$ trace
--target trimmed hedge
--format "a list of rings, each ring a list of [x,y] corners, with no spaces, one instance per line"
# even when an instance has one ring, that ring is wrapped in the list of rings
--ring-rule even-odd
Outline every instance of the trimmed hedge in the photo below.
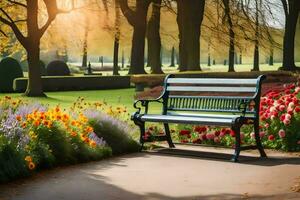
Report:
[[[6,58],[4,58],[0,63],[0,92],[13,92],[13,82],[15,78],[23,77],[23,72],[20,65],[18,61],[12,58],[8,57]]]
[[[47,65],[47,76],[69,76],[70,74],[70,70],[67,64],[64,62],[60,60],[56,60],[51,62]]]
[[[71,91],[86,90],[109,89],[115,89],[130,88],[130,76],[93,76],[83,77],[61,76],[49,77],[45,76],[47,77],[42,77],[43,90],[47,92],[48,91]],[[14,80],[14,90],[17,92],[23,92],[26,90],[28,78],[19,78]]]
[[[174,73],[175,77],[178,78],[255,78],[263,74],[267,76],[267,78],[264,82],[264,83],[273,82],[288,82],[286,83],[296,82],[298,77],[294,73],[290,72],[282,71],[261,71],[257,72],[199,72],[186,72]],[[166,74],[160,74],[156,75],[150,74],[143,74],[141,75],[132,75],[131,78],[131,83],[135,84],[136,86],[137,91],[143,91],[145,87],[154,87],[163,85],[164,80],[166,76]]]

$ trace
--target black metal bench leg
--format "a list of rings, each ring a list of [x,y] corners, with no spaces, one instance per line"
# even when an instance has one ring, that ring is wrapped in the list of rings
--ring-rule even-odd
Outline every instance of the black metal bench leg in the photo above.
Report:
[[[236,162],[238,162],[238,158],[240,153],[240,147],[241,143],[240,132],[240,128],[238,127],[233,127],[232,129],[235,133],[235,150],[233,158],[232,157],[231,161]]]
[[[140,129],[140,142],[141,146],[140,151],[142,151],[144,146],[144,142],[145,130],[145,122],[140,122],[136,125],[138,125]]]
[[[259,122],[257,121],[255,122],[254,123],[254,127],[255,137],[256,145],[260,153],[261,157],[267,157],[267,156],[263,148],[260,137],[259,130]]]
[[[170,132],[169,125],[170,124],[164,123],[165,132],[167,139],[168,144],[170,148],[175,148],[175,145],[173,143]]]

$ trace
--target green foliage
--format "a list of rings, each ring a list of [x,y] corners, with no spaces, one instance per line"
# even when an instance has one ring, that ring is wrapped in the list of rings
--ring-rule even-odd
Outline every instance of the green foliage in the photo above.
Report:
[[[116,155],[127,153],[131,153],[139,151],[140,147],[140,145],[128,135],[128,133],[129,129],[124,126],[126,125],[121,122],[119,122],[118,126],[114,121],[109,118],[104,118],[104,117],[100,119],[102,120],[94,119],[90,120],[90,123],[92,127],[93,127],[95,132],[98,136],[103,138],[112,149],[113,154]]]
[[[47,76],[68,76],[70,75],[70,71],[68,66],[65,62],[58,60],[57,60],[50,62],[47,66]]]
[[[57,164],[62,164],[75,163],[75,160],[72,154],[72,146],[67,137],[65,133],[56,126],[54,126],[50,129],[45,127],[40,128],[35,131],[38,137],[38,141],[48,145],[50,147],[48,148],[52,150],[52,155],[53,155],[55,159]]]
[[[9,180],[14,179],[18,177],[23,177],[29,175],[29,172],[26,166],[26,164],[24,160],[23,152],[19,152],[16,150],[16,146],[11,143],[10,143],[0,134],[0,183],[5,182]]]
[[[0,63],[0,92],[13,92],[13,83],[14,79],[18,78],[23,77],[23,73],[20,64],[15,59],[8,57],[6,58],[4,58]]]

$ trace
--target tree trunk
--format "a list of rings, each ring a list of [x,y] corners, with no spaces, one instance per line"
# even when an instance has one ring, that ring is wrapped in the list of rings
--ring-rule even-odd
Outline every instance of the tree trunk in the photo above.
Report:
[[[294,56],[295,52],[295,38],[297,22],[299,14],[300,8],[300,1],[298,0],[289,0],[289,11],[287,15],[286,16],[285,30],[283,46],[283,65],[281,69],[289,71],[296,70],[295,60]]]
[[[33,97],[41,97],[46,96],[43,92],[42,81],[41,77],[41,73],[39,65],[40,55],[39,56],[40,51],[39,47],[39,43],[35,42],[31,44],[31,48],[27,50],[28,64],[28,81],[27,88],[24,95],[26,96]]]
[[[144,59],[145,51],[144,53],[145,45],[145,40],[147,21],[147,13],[150,2],[149,0],[142,0],[136,1],[136,8],[134,12],[128,5],[128,0],[119,0],[122,12],[131,26],[133,27],[133,31],[132,44],[130,64],[129,74],[144,74],[146,73],[144,69]]]
[[[259,47],[257,43],[255,43],[254,54],[254,66],[252,70],[253,71],[259,71]]]
[[[238,60],[238,56],[236,52],[234,54],[235,63],[236,65],[239,64]]]
[[[177,0],[177,5],[178,11],[177,20],[179,31],[179,55],[180,59],[179,70],[182,71],[190,70],[191,71],[201,70],[200,65],[200,44],[201,26],[203,19],[204,14],[205,0]]]
[[[255,40],[254,57],[254,65],[252,71],[259,71],[259,38],[260,34],[259,29],[259,11],[258,0],[255,1],[256,9],[256,13],[255,30]],[[260,2],[261,4],[261,1]]]
[[[170,67],[175,67],[175,47],[172,47],[171,56],[171,62]]]
[[[119,68],[118,64],[118,60],[119,44],[119,38],[117,37],[115,37],[114,44],[114,52],[113,67],[113,75],[119,75],[118,68]]]
[[[39,64],[40,58],[40,41],[41,35],[39,34],[38,19],[38,1],[36,0],[34,1],[28,1],[27,4],[28,10],[30,7],[30,12],[27,13],[27,22],[28,36],[27,38],[28,40],[24,47],[25,47],[27,53],[28,63],[28,79],[27,88],[24,94],[25,96],[34,97],[44,97],[46,96],[43,92],[42,82],[40,68]]]
[[[113,75],[119,75],[119,71],[118,73],[119,68],[118,63],[119,51],[120,33],[120,9],[119,2],[116,0],[115,1],[115,36],[114,43],[113,66]]]
[[[274,50],[272,46],[270,49],[269,63],[270,66],[273,66],[274,64]]]
[[[235,33],[233,29],[233,25],[231,15],[230,9],[229,0],[223,0],[223,4],[225,9],[225,16],[227,20],[229,31],[229,38],[230,42],[229,47],[229,67],[228,72],[234,72],[234,66],[235,48]]]
[[[240,65],[243,64],[242,59],[242,54],[240,54],[239,59],[239,63]]]
[[[83,45],[83,52],[82,63],[82,67],[86,68],[87,66],[87,42],[85,41]]]
[[[88,60],[87,56],[88,52],[87,53],[88,49],[88,42],[89,22],[87,17],[85,17],[84,33],[83,50],[82,48],[83,52],[82,65],[82,67],[86,68],[88,65]]]
[[[208,66],[211,66],[211,57],[209,52],[208,57]]]
[[[122,51],[122,68],[125,68],[125,62],[124,51]]]
[[[153,0],[152,3],[152,14],[150,19],[148,23],[147,31],[148,47],[148,64],[151,68],[151,73],[154,74],[163,74],[163,72],[161,68],[162,64],[161,59],[161,47],[160,26],[160,12],[161,4],[162,0]]]

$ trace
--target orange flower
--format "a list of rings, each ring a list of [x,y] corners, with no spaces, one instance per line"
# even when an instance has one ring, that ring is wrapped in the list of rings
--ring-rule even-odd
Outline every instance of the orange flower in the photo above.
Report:
[[[57,106],[55,109],[56,112],[60,112],[60,108]]]
[[[72,137],[76,137],[77,135],[77,133],[73,131],[72,130],[71,135]]]
[[[47,120],[46,120],[43,122],[44,126],[49,126],[50,122]]]
[[[30,156],[26,156],[24,160],[28,162],[32,162],[32,157]]]
[[[35,165],[33,162],[29,162],[28,167],[30,170],[34,170],[36,166]]]
[[[90,142],[90,146],[94,148],[96,147],[96,142],[92,140]]]
[[[22,128],[26,128],[27,124],[28,123],[24,122],[22,124]]]
[[[89,126],[87,127],[86,128],[86,132],[89,133],[93,132],[93,128]]]
[[[34,120],[34,126],[38,127],[40,125],[40,121],[36,120],[35,122]]]
[[[63,117],[64,120],[68,120],[69,118],[70,117],[66,114],[64,114]]]
[[[57,120],[61,120],[63,118],[59,115],[57,115],[56,118]]]
[[[19,115],[17,115],[16,118],[17,121],[21,121],[22,119],[23,118]]]

